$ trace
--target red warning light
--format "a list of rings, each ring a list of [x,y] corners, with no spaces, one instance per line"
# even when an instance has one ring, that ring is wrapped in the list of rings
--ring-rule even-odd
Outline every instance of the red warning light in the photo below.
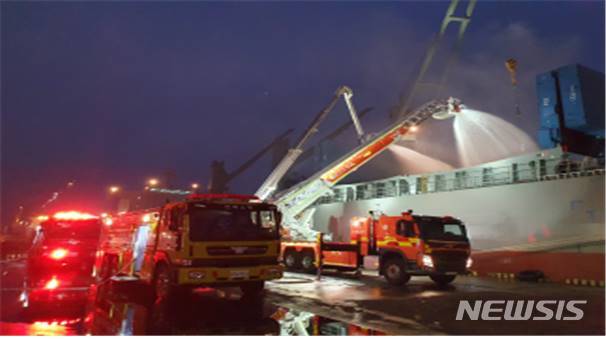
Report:
[[[63,220],[85,220],[96,219],[99,217],[86,213],[84,213],[76,211],[61,211],[63,212],[58,212],[53,215],[54,219]]]
[[[59,288],[59,282],[56,277],[53,277],[52,279],[48,281],[45,285],[45,289],[52,290],[57,288],[58,286]]]
[[[50,253],[50,257],[55,260],[60,260],[64,258],[68,255],[68,250],[63,248],[57,248]]]

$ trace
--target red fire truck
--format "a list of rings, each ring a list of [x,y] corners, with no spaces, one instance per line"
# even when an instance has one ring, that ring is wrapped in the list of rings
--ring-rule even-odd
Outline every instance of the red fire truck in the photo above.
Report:
[[[410,210],[398,216],[381,215],[377,217],[354,218],[350,225],[350,242],[323,242],[320,235],[317,242],[304,242],[282,243],[282,249],[284,262],[287,268],[313,271],[318,267],[346,270],[360,270],[364,265],[364,259],[368,258],[370,263],[378,261],[377,268],[389,283],[396,285],[405,284],[413,276],[428,276],[437,284],[447,284],[453,281],[457,274],[465,273],[471,265],[469,241],[464,224],[459,220],[448,216],[442,217],[415,215]]]
[[[91,275],[95,258],[95,254],[98,243],[101,226],[101,221],[98,216],[74,211],[68,212],[59,212],[42,222],[36,233],[33,244],[28,253],[26,276],[21,297],[22,306],[30,313],[49,307],[56,308],[61,303],[86,303],[88,289],[92,281]]]

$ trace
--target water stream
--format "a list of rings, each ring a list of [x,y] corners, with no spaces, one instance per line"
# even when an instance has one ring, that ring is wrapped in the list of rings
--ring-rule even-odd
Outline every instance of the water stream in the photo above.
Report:
[[[462,167],[472,166],[488,162],[521,154],[528,153],[538,150],[536,143],[521,129],[506,121],[494,115],[476,110],[466,108],[459,114],[455,118],[453,126],[457,149]]]
[[[446,171],[453,169],[451,165],[421,153],[402,145],[397,144],[393,144],[389,147],[389,151],[394,155],[400,166],[405,172],[404,174],[415,174]]]

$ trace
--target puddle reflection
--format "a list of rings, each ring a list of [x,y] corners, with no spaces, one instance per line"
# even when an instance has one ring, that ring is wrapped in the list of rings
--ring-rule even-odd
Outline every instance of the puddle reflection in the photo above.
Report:
[[[363,335],[367,336],[378,335],[387,335],[384,332],[324,317],[304,311],[291,310],[280,307],[272,314],[272,318],[279,322],[280,326],[280,335],[290,335],[305,336],[310,335],[333,336],[340,336]]]
[[[242,300],[239,291],[200,289],[186,299],[170,303],[162,301],[148,302],[153,299],[141,293],[114,293],[105,288],[92,287],[85,309],[77,312],[65,309],[56,309],[40,318],[30,319],[30,323],[1,323],[2,334],[25,335],[51,335],[55,336],[74,335],[383,335],[383,332],[346,323],[323,317],[307,312],[280,307],[259,299],[253,300]]]
[[[278,335],[280,331],[278,322],[268,316],[264,318],[265,308],[262,300],[241,300],[238,291],[220,291],[207,289],[198,291],[185,299],[169,302],[160,300],[146,305],[140,300],[148,300],[152,298],[141,298],[138,303],[135,297],[126,299],[123,295],[110,294],[101,289],[93,292],[91,298],[94,302],[89,303],[85,320],[86,334],[99,335],[129,335],[160,334],[164,335],[225,334]]]

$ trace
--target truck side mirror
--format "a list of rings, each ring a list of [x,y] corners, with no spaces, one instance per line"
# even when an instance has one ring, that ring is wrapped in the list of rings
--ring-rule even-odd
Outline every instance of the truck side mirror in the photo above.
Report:
[[[281,226],[282,221],[283,217],[282,213],[278,211],[276,213],[276,219],[277,225]]]
[[[181,231],[182,227],[183,217],[184,211],[181,209],[173,207],[168,211],[168,215],[169,219],[168,222],[168,228],[170,231],[174,231],[176,232]]]

